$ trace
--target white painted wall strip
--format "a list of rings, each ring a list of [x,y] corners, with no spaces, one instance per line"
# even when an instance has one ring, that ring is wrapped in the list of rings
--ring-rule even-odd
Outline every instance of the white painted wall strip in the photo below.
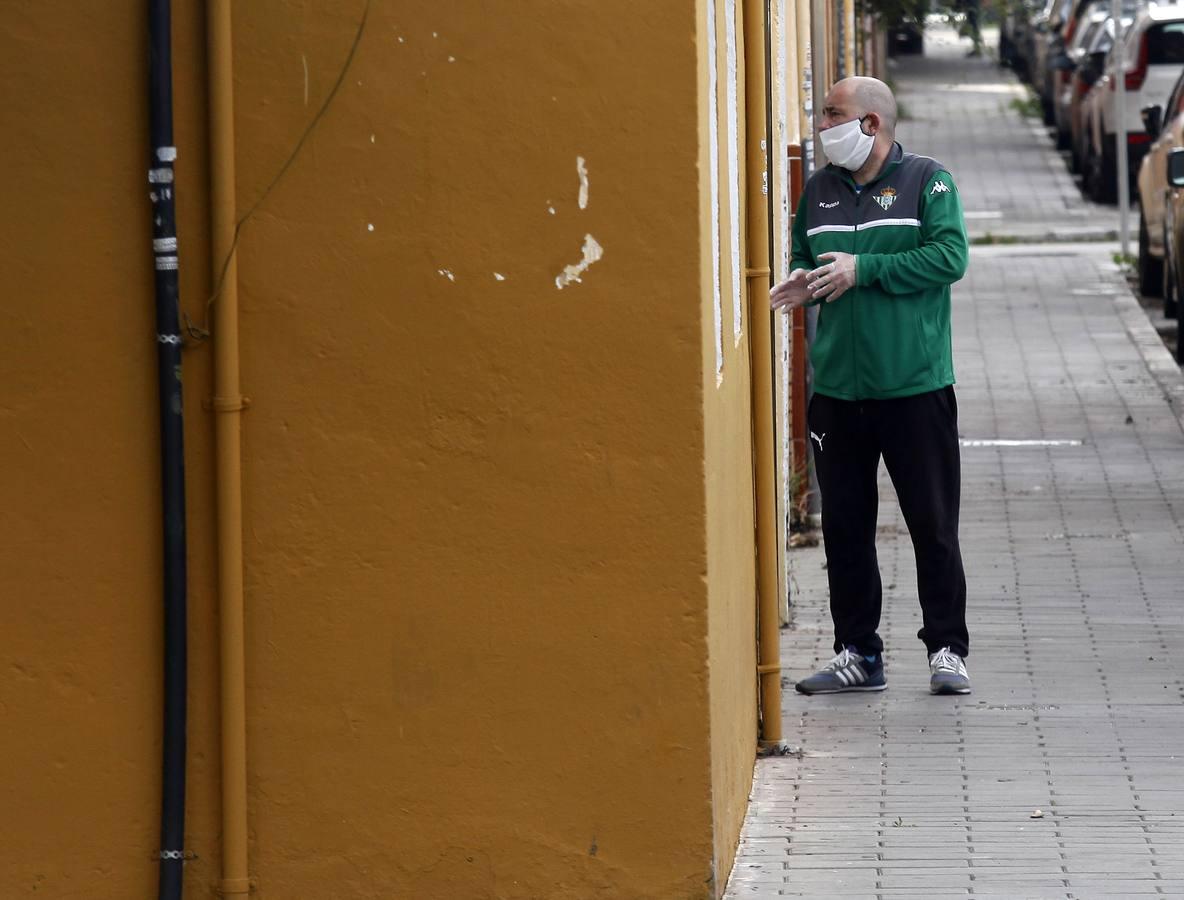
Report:
[[[723,383],[723,338],[722,313],[721,256],[720,209],[718,69],[716,30],[716,0],[707,0],[707,34],[709,158],[712,251],[716,378],[717,389]]]
[[[796,42],[792,54],[788,53],[788,37],[791,30],[788,26],[787,11],[787,0],[777,0],[777,14],[780,27],[774,34],[774,39],[777,43],[777,61],[779,93],[779,111],[776,171],[780,173],[778,197],[781,209],[780,234],[781,245],[777,256],[778,262],[776,281],[787,278],[791,252],[790,219],[792,211],[790,207],[790,174],[788,156],[788,148],[792,137],[797,130],[797,115],[795,110],[791,120],[789,99],[791,91],[796,97]]]
[[[738,55],[735,0],[725,0],[725,20],[726,38],[728,139],[727,148],[728,170],[730,243],[732,260],[732,293],[734,342],[738,346],[743,332],[742,303],[744,284],[744,274],[741,264],[740,241],[741,234],[740,213],[740,191],[738,93]]]
[[[774,11],[776,22],[771,36],[777,46],[775,87],[778,111],[775,136],[776,157],[773,168],[776,175],[776,194],[780,212],[779,233],[780,244],[775,254],[776,266],[775,281],[780,282],[787,277],[791,257],[790,206],[791,179],[788,156],[789,143],[796,143],[799,126],[796,105],[798,92],[797,79],[796,41],[791,38],[796,23],[790,21],[788,0],[776,0]],[[778,382],[775,402],[777,413],[779,503],[778,508],[778,575],[779,591],[778,614],[780,625],[788,624],[788,592],[785,588],[789,574],[788,541],[791,497],[790,476],[792,463],[791,406],[791,319],[789,315],[778,315],[774,317],[778,342]]]

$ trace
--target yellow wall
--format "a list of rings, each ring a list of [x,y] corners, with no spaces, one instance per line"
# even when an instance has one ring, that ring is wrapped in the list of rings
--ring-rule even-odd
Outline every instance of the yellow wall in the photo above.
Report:
[[[732,296],[744,287],[743,272],[734,269],[730,251],[729,204],[735,173],[729,169],[729,117],[727,16],[735,14],[736,59],[742,64],[742,28],[740,4],[714,0],[715,47],[700,43],[704,66],[700,105],[701,137],[700,170],[707,175],[700,183],[700,221],[708,248],[713,221],[710,144],[715,142],[718,172],[720,245],[719,294],[709,252],[701,260],[703,336],[703,377],[707,519],[707,580],[709,604],[709,650],[711,669],[712,779],[716,866],[722,882],[730,871],[750,785],[757,732],[755,578],[753,536],[754,523],[748,329],[750,310],[742,309],[740,337],[735,336]],[[736,161],[743,160],[743,64],[736,66],[735,116],[740,125]],[[715,323],[717,304],[722,324],[722,365],[717,373]],[[710,82],[706,69],[714,64],[717,74],[714,106],[710,101]],[[705,9],[701,16],[702,30],[710,27]],[[744,222],[742,194],[740,221]]]
[[[353,64],[304,148],[242,229],[239,258],[244,393],[244,502],[251,861],[261,897],[709,897],[722,891],[748,789],[755,735],[751,477],[746,342],[727,344],[726,380],[716,387],[702,161],[704,60],[701,14],[690,0],[482,6],[373,1]],[[159,771],[159,521],[142,3],[89,0],[65,19],[45,5],[24,4],[0,15],[0,83],[6,85],[0,157],[12,188],[0,234],[9,351],[0,357],[0,715],[0,808],[21,813],[0,817],[0,883],[45,897],[147,897],[154,883]],[[263,195],[338,78],[366,6],[363,1],[235,3],[238,206],[242,215]],[[209,346],[185,354],[191,581],[191,688],[187,890],[205,897],[218,878],[217,659],[215,641]],[[175,1],[178,173],[183,307],[198,319],[209,291],[203,3]],[[558,291],[555,280],[591,234],[604,249],[579,282]],[[588,204],[580,209],[577,156],[587,161]]]

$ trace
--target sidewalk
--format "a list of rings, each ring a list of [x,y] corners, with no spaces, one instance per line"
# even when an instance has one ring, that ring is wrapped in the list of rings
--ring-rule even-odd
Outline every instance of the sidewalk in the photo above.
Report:
[[[972,696],[931,698],[924,649],[914,636],[920,624],[912,549],[889,481],[882,477],[879,549],[885,592],[884,635],[889,689],[881,694],[802,697],[791,685],[833,655],[822,549],[800,550],[794,558],[794,622],[783,634],[785,736],[794,753],[760,761],[727,897],[928,897],[1070,898],[1184,896],[1184,428],[1184,381],[1113,265],[1114,243],[1077,243],[983,245],[972,250],[970,272],[954,291],[954,345],[964,443],[962,541],[970,589]],[[971,219],[972,232],[1046,238],[1071,225],[1082,236],[1116,229],[1116,214],[1084,202],[1063,169],[1051,164],[1049,139],[1007,106],[1012,76],[927,33],[928,59],[902,63],[893,76],[911,118],[899,131],[906,148],[940,158],[952,169],[968,211],[1002,215]],[[1045,445],[1004,446],[980,443],[1000,439],[1059,442]]]
[[[967,41],[959,41],[951,30],[929,25],[926,30],[926,58],[902,57],[891,72],[903,114],[897,134],[908,149],[939,159],[951,168],[963,197],[968,231],[972,239],[994,236],[1048,240],[1117,240],[1120,222],[1117,207],[1095,204],[1085,199],[1039,119],[1022,117],[1011,104],[1028,96],[1026,88],[1008,71],[985,59],[966,59]],[[1129,219],[1131,242],[1137,237],[1138,214],[1136,205]],[[997,47],[997,32],[992,30],[989,47]]]

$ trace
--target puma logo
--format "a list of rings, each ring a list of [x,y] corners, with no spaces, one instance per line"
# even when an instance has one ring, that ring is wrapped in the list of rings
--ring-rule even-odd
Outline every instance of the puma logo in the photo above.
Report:
[[[825,431],[822,435],[818,435],[812,431],[810,433],[810,437],[817,442],[819,448],[819,452],[823,452],[823,440],[826,436]]]

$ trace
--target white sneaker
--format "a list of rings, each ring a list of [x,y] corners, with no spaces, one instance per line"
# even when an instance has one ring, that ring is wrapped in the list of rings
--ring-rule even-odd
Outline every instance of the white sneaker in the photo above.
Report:
[[[971,687],[964,659],[947,646],[928,656],[931,672],[930,693],[943,695],[971,693]]]

